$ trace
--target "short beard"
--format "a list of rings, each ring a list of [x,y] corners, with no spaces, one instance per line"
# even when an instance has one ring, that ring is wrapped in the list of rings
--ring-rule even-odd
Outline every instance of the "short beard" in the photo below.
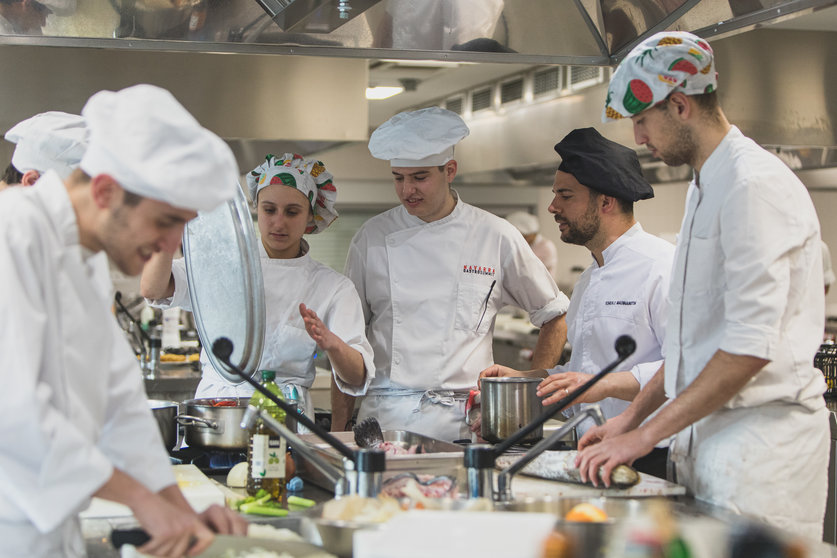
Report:
[[[667,112],[667,118],[672,128],[671,136],[672,138],[671,144],[664,153],[661,149],[658,154],[660,158],[666,165],[675,167],[687,164],[691,166],[698,148],[692,130],[686,126],[678,123]]]
[[[588,204],[588,208],[584,215],[575,223],[566,222],[568,228],[566,232],[562,233],[561,240],[569,244],[585,245],[592,240],[597,233],[600,227],[600,221],[597,204],[598,196],[593,196]]]

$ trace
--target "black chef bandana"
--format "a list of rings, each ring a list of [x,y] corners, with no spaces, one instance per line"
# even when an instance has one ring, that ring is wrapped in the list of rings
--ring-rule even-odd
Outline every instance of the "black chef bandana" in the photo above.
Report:
[[[653,189],[643,176],[638,158],[634,150],[604,138],[595,128],[574,129],[553,147],[562,159],[559,170],[573,175],[581,184],[605,195],[632,202],[654,197]]]

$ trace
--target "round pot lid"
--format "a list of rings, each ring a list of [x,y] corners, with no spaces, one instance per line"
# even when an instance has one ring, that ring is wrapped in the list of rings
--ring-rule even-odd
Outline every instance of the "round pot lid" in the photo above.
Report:
[[[189,222],[184,230],[183,245],[191,302],[198,334],[211,365],[226,379],[234,383],[243,383],[243,379],[215,356],[211,349],[214,341],[221,337],[229,338],[234,345],[230,361],[251,377],[255,373],[262,353],[265,324],[264,293],[257,237],[245,195],[239,184],[235,198],[210,212],[199,212],[198,217]]]

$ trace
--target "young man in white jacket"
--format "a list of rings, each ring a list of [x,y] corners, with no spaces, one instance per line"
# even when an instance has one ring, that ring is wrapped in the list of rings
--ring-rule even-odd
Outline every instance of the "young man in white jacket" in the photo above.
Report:
[[[218,137],[201,127],[166,90],[142,84],[118,92],[102,91],[91,97],[82,112],[90,132],[90,143],[78,167],[64,181],[51,169],[32,187],[7,189],[0,196],[0,313],[8,323],[0,334],[0,371],[7,401],[0,427],[0,532],[3,556],[74,557],[86,555],[78,514],[96,496],[127,505],[152,539],[140,551],[157,556],[180,556],[205,549],[217,533],[244,533],[247,526],[240,517],[216,505],[200,516],[189,506],[178,487],[158,429],[147,403],[138,365],[101,292],[103,286],[97,280],[97,253],[105,252],[123,273],[137,275],[153,252],[176,249],[186,221],[232,197],[239,173],[229,148]]]
[[[612,468],[646,453],[658,442],[676,434],[671,453],[677,480],[698,498],[815,539],[821,538],[826,499],[829,438],[828,415],[823,397],[826,386],[822,373],[812,365],[824,332],[824,297],[819,222],[807,189],[786,165],[729,124],[716,98],[717,79],[712,48],[700,38],[685,32],[661,32],[645,40],[624,59],[610,81],[604,119],[632,118],[636,140],[669,165],[689,164],[694,170],[676,251],[670,291],[664,364],[626,411],[581,438],[580,468],[585,478],[603,465],[607,479]],[[642,422],[667,399],[671,400],[655,417]]]
[[[492,337],[495,315],[505,304],[528,310],[532,323],[541,328],[534,356],[535,366],[550,367],[557,362],[566,340],[565,314],[568,300],[517,230],[505,220],[464,202],[450,186],[458,170],[453,155],[454,145],[468,134],[468,128],[457,114],[435,107],[396,115],[373,132],[369,145],[372,156],[390,161],[400,206],[370,219],[352,239],[345,272],[358,289],[367,322],[367,336],[374,349],[376,372],[357,418],[376,417],[384,430],[406,430],[448,441],[470,437],[463,410],[470,389],[475,388],[480,371],[493,362]],[[343,397],[334,410],[334,429],[342,429],[351,414],[353,401]]]
[[[637,350],[623,363],[624,369],[607,375],[564,412],[569,416],[596,401],[606,418],[614,417],[626,409],[629,403],[661,366],[667,311],[666,301],[674,251],[672,244],[643,230],[633,215],[633,202],[653,197],[653,190],[643,176],[635,151],[604,138],[592,127],[572,131],[554,147],[562,159],[553,187],[554,198],[549,207],[566,243],[582,245],[590,250],[593,261],[580,277],[573,291],[567,316],[568,335],[572,351],[568,364],[549,369],[520,372],[497,364],[483,371],[481,376],[514,376],[549,377],[539,386],[538,395],[545,398],[542,404],[551,405],[579,387],[616,358],[613,342],[621,335],[628,334],[636,340]],[[633,464],[639,470],[665,479],[667,464],[667,439]],[[588,418],[577,427],[580,436],[595,423]]]

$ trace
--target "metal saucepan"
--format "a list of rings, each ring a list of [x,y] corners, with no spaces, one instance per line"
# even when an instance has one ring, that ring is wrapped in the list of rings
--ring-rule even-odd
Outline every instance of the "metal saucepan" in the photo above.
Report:
[[[176,418],[178,414],[178,403],[174,401],[156,400],[151,399],[147,401],[157,423],[167,451],[175,450],[178,440],[178,424]]]
[[[537,387],[542,380],[537,378],[511,377],[493,377],[481,379],[481,437],[492,443],[501,442],[541,415],[543,408],[541,400],[537,395]],[[521,442],[534,442],[543,438],[543,430],[541,426],[522,439]]]
[[[185,400],[183,404],[185,414],[181,414],[176,417],[177,422],[185,427],[184,435],[186,443],[189,447],[245,450],[248,446],[249,438],[248,431],[241,428],[240,424],[249,402],[249,397],[243,398],[209,398]]]

